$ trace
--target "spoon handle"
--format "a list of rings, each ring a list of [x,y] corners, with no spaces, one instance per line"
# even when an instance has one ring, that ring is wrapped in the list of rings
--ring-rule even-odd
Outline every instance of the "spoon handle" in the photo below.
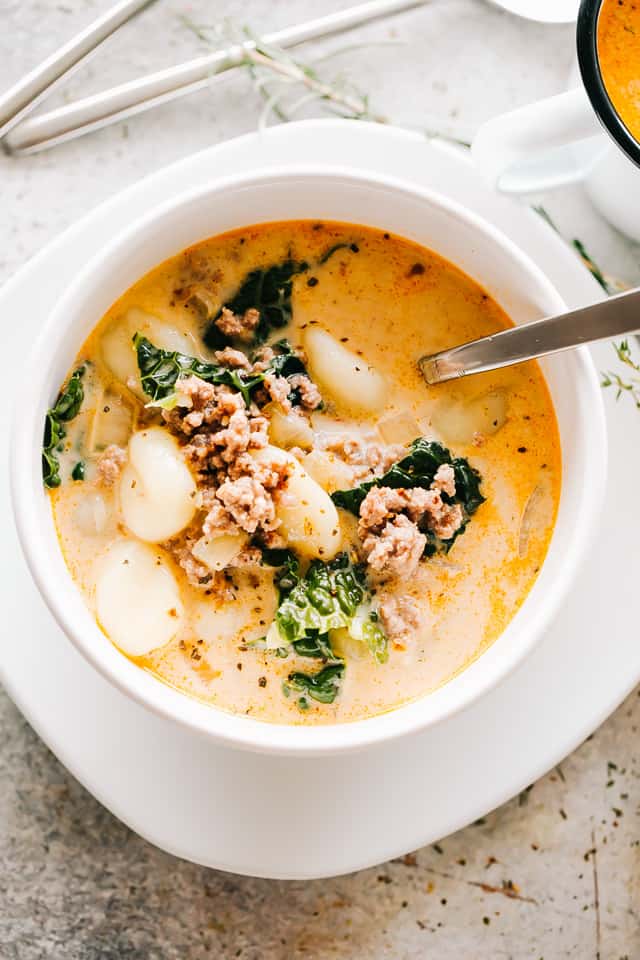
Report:
[[[526,323],[436,354],[420,358],[418,364],[428,384],[434,384],[470,374],[488,371],[576,347],[584,344],[640,331],[640,287],[617,295],[596,304],[559,315]]]

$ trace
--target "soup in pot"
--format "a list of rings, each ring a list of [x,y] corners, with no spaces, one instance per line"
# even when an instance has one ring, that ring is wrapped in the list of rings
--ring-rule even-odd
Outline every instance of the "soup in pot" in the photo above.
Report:
[[[634,0],[603,0],[598,17],[597,34],[598,59],[604,85],[618,115],[633,137],[640,142],[640,4]]]
[[[221,709],[278,723],[346,722],[385,712],[434,690],[464,669],[500,635],[525,599],[544,561],[555,518],[562,478],[555,412],[540,368],[535,362],[429,388],[417,370],[418,357],[508,326],[509,318],[481,286],[434,252],[381,230],[333,222],[296,221],[257,225],[200,242],[153,269],[114,303],[83,345],[44,427],[43,472],[65,563],[105,637],[138,667],[185,694]]]

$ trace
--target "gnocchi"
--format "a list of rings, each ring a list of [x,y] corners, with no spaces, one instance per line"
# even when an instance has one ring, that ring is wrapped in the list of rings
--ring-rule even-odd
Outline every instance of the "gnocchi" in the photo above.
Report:
[[[96,584],[95,596],[97,620],[111,641],[129,656],[140,657],[170,642],[180,629],[184,612],[177,583],[166,559],[160,551],[138,541],[127,539],[121,539],[112,544],[100,562]]]
[[[340,548],[342,541],[340,522],[336,507],[328,494],[309,474],[293,456],[275,447],[269,447],[256,452],[256,458],[270,459],[274,457],[288,461],[290,472],[285,488],[276,503],[276,513],[281,525],[279,529],[291,547],[306,557],[328,560],[335,556]]]
[[[195,513],[196,484],[182,457],[176,440],[162,427],[156,426],[134,433],[129,442],[127,463],[122,471],[119,488],[121,509],[124,523],[131,532],[142,540],[153,542],[159,542],[170,539],[187,526]]]
[[[313,326],[306,329],[304,342],[312,376],[337,404],[347,409],[370,413],[382,412],[387,394],[387,385],[383,377],[360,356],[349,349],[320,327]]]

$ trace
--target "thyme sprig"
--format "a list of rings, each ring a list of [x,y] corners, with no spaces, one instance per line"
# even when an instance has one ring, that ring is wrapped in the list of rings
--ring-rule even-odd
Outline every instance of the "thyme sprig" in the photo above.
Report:
[[[613,371],[606,371],[602,373],[601,385],[603,388],[612,387],[616,389],[616,401],[627,394],[634,403],[636,408],[640,410],[640,361],[634,359],[628,341],[624,340],[618,344],[614,345],[618,361],[632,372],[627,379],[617,372]]]
[[[612,370],[601,371],[601,388],[612,388],[616,390],[616,400],[620,400],[624,396],[628,396],[640,411],[640,362],[634,359],[632,353],[629,341],[626,339],[618,343],[613,343],[613,347],[618,360],[626,369],[631,371],[631,375]],[[608,296],[630,288],[628,284],[623,281],[604,272],[598,265],[587,251],[583,242],[577,238],[572,238],[571,245],[577,252],[585,266],[600,285]],[[558,228],[544,207],[535,205],[533,209],[559,234]]]
[[[623,291],[629,288],[629,284],[618,278],[604,272],[588,252],[583,242],[578,238],[573,237],[569,242],[571,247],[575,250],[585,266],[605,292],[609,295]],[[542,217],[553,230],[561,236],[562,234],[546,209],[540,205],[535,205],[531,208]]]
[[[284,122],[291,120],[303,107],[312,102],[318,102],[330,112],[346,119],[366,120],[378,123],[388,123],[387,118],[371,110],[368,99],[344,73],[330,81],[321,76],[316,67],[294,58],[281,48],[274,45],[267,44],[247,27],[240,30],[229,22],[215,27],[198,24],[182,14],[180,21],[202,41],[210,46],[223,35],[231,42],[242,48],[242,56],[236,66],[246,69],[257,91],[265,102],[259,120],[259,129],[266,127],[273,116]],[[292,100],[290,95],[302,87],[303,94]],[[331,55],[337,55],[343,51],[337,50]]]

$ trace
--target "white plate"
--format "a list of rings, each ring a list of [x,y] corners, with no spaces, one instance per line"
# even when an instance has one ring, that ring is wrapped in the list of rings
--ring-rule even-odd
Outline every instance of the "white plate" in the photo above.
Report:
[[[382,861],[435,840],[471,822],[518,792],[564,757],[612,711],[640,678],[640,654],[633,608],[637,586],[640,513],[626,508],[637,499],[633,480],[640,474],[640,444],[629,442],[639,428],[637,411],[611,398],[608,411],[611,448],[608,511],[590,563],[558,621],[529,659],[497,690],[461,714],[418,736],[354,755],[306,760],[255,755],[216,746],[148,713],[115,690],[84,661],[53,623],[27,574],[11,525],[5,469],[0,490],[0,557],[2,566],[4,637],[0,652],[0,675],[10,695],[58,758],[104,805],[139,834],[171,853],[207,865],[244,874],[283,878],[311,878],[347,872]],[[11,395],[20,357],[43,318],[81,263],[130,220],[187,183],[195,186],[212,176],[283,162],[342,162],[399,176],[442,191],[496,223],[540,263],[570,306],[598,300],[601,291],[574,255],[537,215],[485,189],[463,153],[399,130],[349,121],[323,120],[282,126],[220,145],[177,163],[119,194],[73,227],[26,266],[0,293],[4,354],[15,359],[5,370],[4,395]],[[601,365],[610,360],[611,348],[604,346],[596,355]]]
[[[490,0],[495,4],[521,17],[531,20],[548,23],[568,23],[576,21],[578,12],[579,0]]]

